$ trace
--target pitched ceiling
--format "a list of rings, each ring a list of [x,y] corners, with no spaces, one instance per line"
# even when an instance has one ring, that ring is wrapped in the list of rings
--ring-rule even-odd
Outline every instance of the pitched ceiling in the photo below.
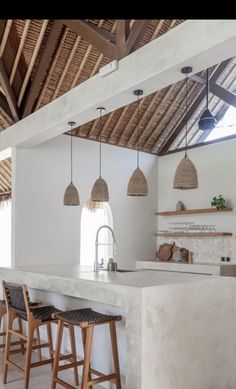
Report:
[[[120,59],[179,25],[183,20],[156,20],[0,20],[0,131],[5,129],[14,123],[42,107],[94,75],[105,65],[115,59]],[[185,122],[184,109],[185,85],[183,80],[164,89],[150,95],[140,100],[140,133],[138,137],[137,124],[138,118],[137,101],[104,116],[102,129],[100,134],[98,119],[81,126],[74,130],[73,134],[80,137],[96,140],[100,139],[105,142],[115,145],[131,148],[136,148],[139,141],[140,150],[151,153],[160,154],[172,148],[182,147],[183,141],[183,130]],[[215,87],[217,97],[211,94],[210,106],[214,114],[219,117],[223,115],[228,106],[225,100],[229,103],[233,97],[226,94],[235,90],[235,59],[211,68],[211,85],[221,85],[220,91]],[[198,130],[196,124],[204,105],[205,94],[203,81],[204,71],[198,79],[189,79],[188,85],[189,91],[188,105],[189,129],[189,143],[197,142],[203,136]],[[0,192],[7,191],[0,178]],[[9,160],[5,164],[10,169]]]

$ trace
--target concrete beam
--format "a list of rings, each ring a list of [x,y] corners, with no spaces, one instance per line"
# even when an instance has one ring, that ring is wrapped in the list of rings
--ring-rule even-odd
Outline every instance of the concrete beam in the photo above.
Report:
[[[193,67],[193,73],[196,73],[236,55],[236,25],[235,20],[190,20],[185,22],[121,60],[118,70],[103,78],[97,75],[86,81],[44,107],[0,133],[0,150],[13,146],[19,146],[30,147],[54,137],[68,130],[67,122],[74,119],[78,126],[97,118],[96,106],[105,106],[107,113],[126,105],[134,101],[133,90],[138,89],[144,89],[144,97],[184,78],[180,70],[184,66],[188,65]]]
[[[12,153],[12,152],[11,148],[7,148],[9,149],[6,149],[2,151],[0,151],[0,161],[2,160],[6,160],[4,159],[11,157]]]

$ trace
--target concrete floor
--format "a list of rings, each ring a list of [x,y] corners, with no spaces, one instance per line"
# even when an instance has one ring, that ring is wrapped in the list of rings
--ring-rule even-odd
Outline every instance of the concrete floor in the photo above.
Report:
[[[38,367],[31,369],[29,389],[51,389],[51,368],[49,364],[44,366]],[[4,353],[0,352],[0,389],[24,389],[24,380],[23,375],[15,369],[9,367],[8,374],[8,382],[5,386],[2,382],[3,364],[3,354]],[[73,373],[68,370],[67,372],[61,372],[60,377],[72,385],[74,385],[73,378]],[[18,364],[22,365],[23,360],[22,356],[12,356]],[[95,385],[94,388],[97,389],[102,389],[101,385]],[[34,355],[32,360],[37,360],[37,355]],[[58,389],[62,388],[59,384],[57,387]],[[79,389],[80,386],[76,387]]]

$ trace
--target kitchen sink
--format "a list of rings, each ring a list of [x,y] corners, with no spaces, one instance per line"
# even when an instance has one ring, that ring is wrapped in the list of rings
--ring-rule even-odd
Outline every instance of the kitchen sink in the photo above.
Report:
[[[116,272],[122,272],[120,273],[131,272],[135,272],[138,270],[129,270],[121,269],[117,269]]]

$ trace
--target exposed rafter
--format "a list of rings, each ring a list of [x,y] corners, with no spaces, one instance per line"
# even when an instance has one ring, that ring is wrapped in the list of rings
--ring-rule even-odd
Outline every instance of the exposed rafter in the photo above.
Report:
[[[0,83],[2,87],[11,111],[14,119],[16,121],[20,120],[19,119],[19,113],[18,111],[16,98],[11,86],[9,80],[4,64],[2,58],[0,58]]]
[[[127,55],[136,50],[138,46],[138,45],[143,37],[150,22],[149,20],[137,20],[134,25],[130,33],[126,43],[126,50],[125,54]]]
[[[106,39],[100,32],[94,30],[94,28],[92,27],[87,23],[81,20],[61,20],[61,22],[65,25],[72,31],[86,40],[86,41],[90,43],[101,52],[105,56],[113,61],[116,57],[116,48],[114,44]]]
[[[36,100],[41,88],[43,80],[51,62],[54,53],[57,46],[58,41],[61,31],[61,23],[58,21],[54,21],[47,40],[42,56],[32,83],[29,92],[28,92],[24,110],[23,113],[23,117],[29,115],[32,111]]]

